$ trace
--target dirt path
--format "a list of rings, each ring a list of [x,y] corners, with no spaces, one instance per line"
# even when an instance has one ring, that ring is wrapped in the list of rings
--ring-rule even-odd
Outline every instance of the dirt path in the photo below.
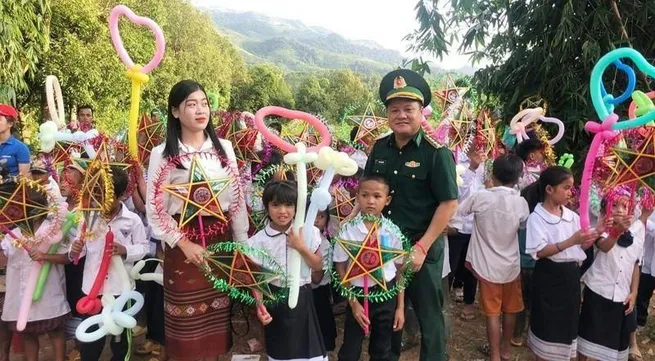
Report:
[[[450,361],[483,361],[487,359],[479,350],[486,341],[485,328],[482,316],[477,312],[475,319],[468,321],[461,320],[458,316],[460,312],[461,304],[452,303],[449,308],[452,316],[452,333],[449,343],[449,349]],[[235,345],[231,354],[221,357],[221,361],[230,361],[233,354],[251,354],[248,344],[249,340],[256,339],[263,342],[263,329],[255,317],[248,317],[248,323],[242,315],[238,314],[233,322]],[[651,318],[648,325],[639,334],[640,347],[644,357],[644,361],[655,361],[655,321]],[[535,360],[526,346],[512,349],[512,361]],[[419,347],[414,347],[402,353],[400,361],[418,361]],[[46,336],[42,341],[42,349],[40,360],[53,360],[49,343]],[[343,319],[343,315],[337,316],[338,334],[337,346],[341,344]],[[110,361],[110,353],[108,347],[103,354],[103,361]],[[134,355],[131,360],[136,361],[148,361],[148,358]],[[22,361],[22,356],[12,354],[11,361]],[[336,353],[332,352],[329,360],[337,360]],[[143,335],[135,340],[135,345],[143,341]],[[368,360],[368,355],[364,352],[360,360]],[[264,355],[259,360],[264,361]],[[655,308],[650,309],[655,313]]]

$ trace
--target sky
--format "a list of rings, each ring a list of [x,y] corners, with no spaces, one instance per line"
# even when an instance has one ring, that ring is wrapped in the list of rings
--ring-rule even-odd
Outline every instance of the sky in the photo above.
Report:
[[[418,25],[414,8],[418,0],[332,0],[328,1],[308,0],[191,0],[192,4],[205,7],[216,6],[223,8],[242,12],[253,11],[274,17],[299,20],[310,26],[320,26],[353,40],[371,40],[387,48],[399,51],[406,56],[411,55],[406,52],[407,43],[402,40],[404,36],[412,32]],[[451,51],[451,55],[444,57],[443,61],[434,61],[439,66],[446,69],[458,68],[470,64],[468,56],[458,55],[455,51]]]

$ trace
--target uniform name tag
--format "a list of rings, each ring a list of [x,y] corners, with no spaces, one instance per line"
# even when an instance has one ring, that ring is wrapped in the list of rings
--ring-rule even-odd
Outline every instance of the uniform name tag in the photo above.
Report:
[[[386,160],[382,159],[376,159],[375,162],[375,164],[379,165],[383,165],[386,164]]]

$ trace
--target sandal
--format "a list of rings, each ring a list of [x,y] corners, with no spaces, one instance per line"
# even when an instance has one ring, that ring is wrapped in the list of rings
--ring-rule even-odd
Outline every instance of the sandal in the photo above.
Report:
[[[487,343],[486,343],[483,345],[478,347],[478,351],[484,355],[486,356],[490,356],[490,345]]]
[[[81,361],[81,355],[79,351],[80,350],[74,349],[68,355],[68,360],[71,361]]]
[[[475,318],[475,314],[473,312],[469,313],[462,311],[459,316],[462,320],[472,320]]]
[[[158,355],[160,350],[160,345],[157,344],[149,340],[146,340],[143,344],[139,345],[134,352],[138,355],[147,355],[151,354]]]
[[[512,346],[517,347],[522,347],[524,343],[524,341],[522,337],[520,337],[516,339],[514,338],[512,338],[510,342]]]

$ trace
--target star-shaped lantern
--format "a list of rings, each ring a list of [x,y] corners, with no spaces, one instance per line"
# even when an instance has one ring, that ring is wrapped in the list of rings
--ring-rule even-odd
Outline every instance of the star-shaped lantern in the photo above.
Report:
[[[369,147],[375,140],[377,138],[388,130],[388,122],[387,118],[381,117],[375,114],[374,108],[374,104],[368,104],[363,115],[354,115],[350,117],[350,120],[357,125],[358,129],[355,137],[354,142]]]
[[[36,230],[32,228],[30,220],[39,217],[44,217],[51,212],[51,207],[47,204],[42,204],[30,199],[30,192],[45,192],[45,189],[38,189],[31,181],[26,178],[21,177],[16,184],[6,184],[0,187],[0,225],[10,228],[14,227],[19,227],[24,235],[33,236]]]
[[[343,283],[349,282],[356,278],[369,276],[374,282],[384,290],[388,290],[385,278],[383,272],[383,267],[388,263],[404,257],[405,251],[398,249],[393,249],[381,246],[378,234],[378,222],[374,222],[365,239],[361,242],[337,239],[337,243],[343,248],[351,261],[342,282]]]
[[[333,196],[333,203],[330,208],[330,214],[337,219],[339,223],[346,219],[352,212],[355,206],[356,197],[351,197],[350,192],[343,187],[337,186],[333,186],[331,192]]]
[[[140,121],[139,127],[137,131],[138,139],[139,163],[144,164],[149,159],[151,150],[163,141],[164,123],[160,121],[154,122],[147,114],[143,114]]]
[[[545,115],[547,111],[548,107],[548,105],[547,101],[540,96],[538,95],[532,95],[523,100],[519,106],[519,110],[534,108],[542,108],[543,110],[543,114]]]
[[[434,93],[438,103],[441,105],[441,111],[443,112],[451,105],[456,102],[458,98],[462,97],[468,92],[469,88],[463,87],[458,87],[455,83],[450,74],[446,75],[446,83],[445,88],[437,90]]]
[[[178,225],[181,228],[203,212],[216,218],[219,222],[223,223],[227,222],[227,218],[224,213],[218,199],[221,194],[228,186],[232,180],[230,177],[214,179],[209,179],[200,164],[199,158],[195,155],[192,159],[190,169],[190,178],[188,183],[164,185],[163,188],[165,192],[183,201],[183,204]]]
[[[207,258],[212,274],[216,277],[225,281],[229,287],[240,289],[246,289],[252,291],[256,291],[261,294],[264,299],[274,300],[276,297],[269,286],[270,282],[280,277],[280,275],[271,270],[261,266],[256,263],[247,255],[239,249],[235,249],[232,253],[215,253]]]
[[[75,153],[79,154],[82,149],[80,145],[68,142],[56,142],[53,151],[49,152],[50,158],[50,162],[54,168],[59,169],[65,164],[71,163],[73,157],[72,154]]]
[[[634,142],[634,146],[630,145],[626,148],[622,147],[616,147],[612,148],[612,153],[616,154],[616,167],[613,171],[614,175],[610,177],[606,183],[608,189],[635,183],[648,187],[651,191],[655,190],[655,127],[642,127],[630,142]]]
[[[475,126],[475,121],[474,121],[471,113],[468,108],[468,104],[465,102],[462,108],[462,110],[459,116],[451,120],[451,124],[449,138],[449,149],[455,149],[458,147],[462,147],[468,140],[471,133]]]
[[[126,171],[130,170],[131,165],[129,153],[122,143],[115,143],[103,136],[99,136],[94,139],[96,153],[94,159],[82,158],[78,158],[74,160],[84,168],[88,168],[90,163],[98,161],[105,164],[110,167],[116,166]]]

